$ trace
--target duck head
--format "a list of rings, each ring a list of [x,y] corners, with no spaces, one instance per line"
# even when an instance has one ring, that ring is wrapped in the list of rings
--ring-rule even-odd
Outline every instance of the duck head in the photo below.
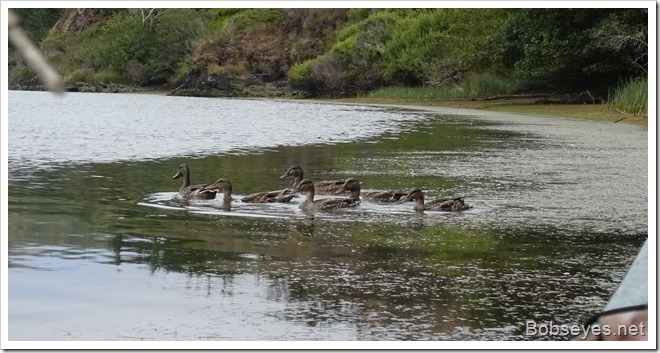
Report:
[[[189,175],[189,166],[188,168],[187,164],[181,164],[178,169],[177,173],[171,178],[173,179],[177,179],[181,177],[184,177]]]
[[[301,177],[301,179],[303,175],[303,171],[300,165],[293,165],[288,168],[288,170],[279,178],[282,179],[289,177]]]
[[[403,201],[406,202],[412,201],[419,200],[421,199],[423,202],[423,194],[421,189],[417,188],[412,188],[408,193]]]
[[[315,190],[314,184],[311,180],[307,179],[303,179],[297,186],[294,192],[302,192],[300,193],[314,192]]]
[[[359,192],[361,189],[360,182],[356,179],[351,177],[351,178],[346,179],[346,180],[339,190],[336,191],[335,194],[339,194],[348,191],[352,192],[357,191]]]
[[[208,190],[211,189],[223,190],[227,190],[231,191],[232,189],[232,185],[230,181],[228,179],[224,178],[220,178],[211,184],[204,187],[204,189]]]

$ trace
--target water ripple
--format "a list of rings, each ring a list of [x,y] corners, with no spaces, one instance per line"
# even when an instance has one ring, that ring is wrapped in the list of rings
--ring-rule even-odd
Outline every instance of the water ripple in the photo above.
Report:
[[[68,94],[62,97],[43,92],[10,91],[9,122],[9,154],[10,175],[14,175],[23,169],[45,168],[58,163],[76,164],[88,162],[108,162],[124,160],[142,161],[175,156],[203,156],[221,154],[245,154],[265,151],[278,146],[296,146],[310,144],[333,144],[365,139],[386,133],[396,133],[403,130],[406,126],[426,118],[419,114],[403,114],[384,109],[364,107],[257,100],[220,99],[169,97],[153,95],[117,94]],[[40,104],[31,104],[37,98]]]

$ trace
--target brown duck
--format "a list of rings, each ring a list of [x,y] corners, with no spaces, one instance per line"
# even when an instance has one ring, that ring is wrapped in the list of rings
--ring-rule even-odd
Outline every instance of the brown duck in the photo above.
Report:
[[[450,211],[460,211],[469,209],[473,207],[464,202],[463,197],[448,198],[431,200],[425,203],[423,192],[419,189],[414,189],[409,192],[404,201],[417,201],[413,209],[416,211],[421,212],[425,210]]]
[[[350,197],[356,200],[360,200],[360,195],[363,199],[379,203],[392,203],[399,202],[401,198],[407,195],[407,193],[403,191],[396,191],[392,190],[388,191],[382,191],[368,192],[361,195],[361,183],[360,181],[354,178],[348,178],[341,187],[336,193],[341,193],[345,191],[350,191]]]
[[[361,202],[352,198],[332,199],[326,199],[314,200],[315,192],[315,185],[310,179],[302,179],[300,182],[294,192],[301,192],[306,194],[306,199],[300,204],[299,208],[304,211],[325,210],[354,207],[356,207]]]
[[[253,193],[242,198],[241,201],[247,203],[264,203],[279,202],[284,203],[288,202],[293,198],[297,197],[297,195],[293,194],[290,189],[283,189],[274,191]],[[204,189],[212,189],[221,190],[223,193],[223,200],[226,202],[233,201],[231,196],[233,189],[231,182],[225,178],[221,178],[215,182],[204,187]]]
[[[345,182],[342,180],[322,180],[314,182],[315,188],[315,192],[319,194],[333,194],[337,192],[342,186]],[[292,188],[295,190],[297,186],[303,179],[303,169],[298,165],[293,165],[279,178],[282,179],[289,177],[293,177]]]
[[[298,197],[298,196],[292,193],[291,189],[284,189],[280,190],[253,193],[242,198],[241,201],[245,203],[273,203],[271,202],[287,203],[291,201],[291,199]]]
[[[218,191],[210,188],[204,188],[208,185],[203,184],[195,185],[190,185],[190,171],[189,167],[185,164],[181,164],[178,169],[177,173],[171,178],[174,179],[183,178],[183,183],[179,191],[179,195],[186,198],[207,199],[214,199],[216,195],[217,192]]]

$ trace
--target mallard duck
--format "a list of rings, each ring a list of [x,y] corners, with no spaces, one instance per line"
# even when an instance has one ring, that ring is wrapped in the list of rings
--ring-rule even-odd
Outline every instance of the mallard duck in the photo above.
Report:
[[[451,211],[459,211],[466,210],[473,207],[463,202],[465,201],[461,197],[438,199],[432,200],[425,203],[423,192],[419,189],[412,189],[408,194],[404,200],[406,202],[415,200],[416,203],[413,209],[419,212],[426,210]]]
[[[315,192],[315,185],[310,179],[303,179],[298,185],[294,192],[304,192],[306,195],[306,199],[300,204],[299,208],[304,211],[324,210],[328,210],[342,208],[355,207],[361,202],[352,198],[332,199],[326,199],[314,200]]]
[[[343,186],[344,182],[343,180],[323,180],[314,182],[316,193],[323,194],[333,194]],[[282,179],[289,177],[293,177],[292,188],[295,190],[297,186],[303,179],[303,169],[298,165],[293,165],[279,178]]]
[[[340,193],[346,191],[350,191],[351,193],[350,197],[356,200],[360,200],[360,196],[364,199],[374,202],[383,203],[390,203],[399,202],[402,197],[406,196],[407,193],[403,191],[396,191],[392,190],[388,191],[382,191],[368,192],[360,195],[361,190],[361,183],[357,179],[353,178],[348,178],[341,187],[336,193]]]
[[[178,169],[177,173],[173,176],[172,180],[173,179],[183,178],[183,183],[179,191],[179,195],[186,198],[210,199],[214,199],[218,190],[209,189],[205,189],[206,184],[194,185],[190,185],[190,171],[189,167],[185,164],[181,164]]]
[[[285,203],[290,202],[292,198],[299,197],[292,193],[291,189],[283,189],[279,190],[264,192],[253,193],[242,198],[241,201],[247,203],[270,203],[274,202]]]
[[[288,202],[293,198],[298,197],[297,195],[293,194],[290,189],[283,189],[274,191],[254,193],[246,196],[241,199],[242,202],[249,203],[262,203],[279,202],[283,203]],[[233,189],[231,182],[227,178],[222,178],[211,184],[204,186],[203,189],[206,190],[213,189],[223,191],[223,200],[226,202],[233,201],[231,196]]]
[[[223,193],[223,202],[229,202],[233,200],[231,196],[232,190],[232,184],[228,179],[224,178],[220,178],[211,184],[206,185],[202,187],[203,191],[209,190],[222,191]]]

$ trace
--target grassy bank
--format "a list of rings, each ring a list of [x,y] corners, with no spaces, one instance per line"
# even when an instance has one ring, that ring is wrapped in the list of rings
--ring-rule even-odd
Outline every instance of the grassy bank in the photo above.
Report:
[[[391,87],[384,87],[355,98],[337,99],[336,101],[359,103],[410,105],[476,109],[538,115],[577,118],[601,121],[632,123],[648,127],[647,109],[648,105],[647,92],[648,81],[644,77],[621,82],[611,89],[606,104],[584,104],[576,97],[561,103],[574,102],[574,104],[562,104],[551,100],[543,101],[539,100],[542,95],[514,95],[518,92],[525,91],[521,88],[530,83],[510,78],[486,74],[478,74],[469,76],[458,84],[441,86]],[[558,96],[554,99],[569,99],[569,97]],[[499,99],[486,99],[486,97],[499,97]]]
[[[476,100],[447,100],[425,99],[387,98],[380,98],[361,97],[355,98],[332,99],[331,102],[377,104],[413,105],[435,107],[465,108],[492,111],[499,111],[525,114],[587,119],[597,121],[628,123],[648,127],[648,121],[647,114],[631,114],[615,110],[604,104],[530,104],[524,99],[513,99],[492,101]]]

